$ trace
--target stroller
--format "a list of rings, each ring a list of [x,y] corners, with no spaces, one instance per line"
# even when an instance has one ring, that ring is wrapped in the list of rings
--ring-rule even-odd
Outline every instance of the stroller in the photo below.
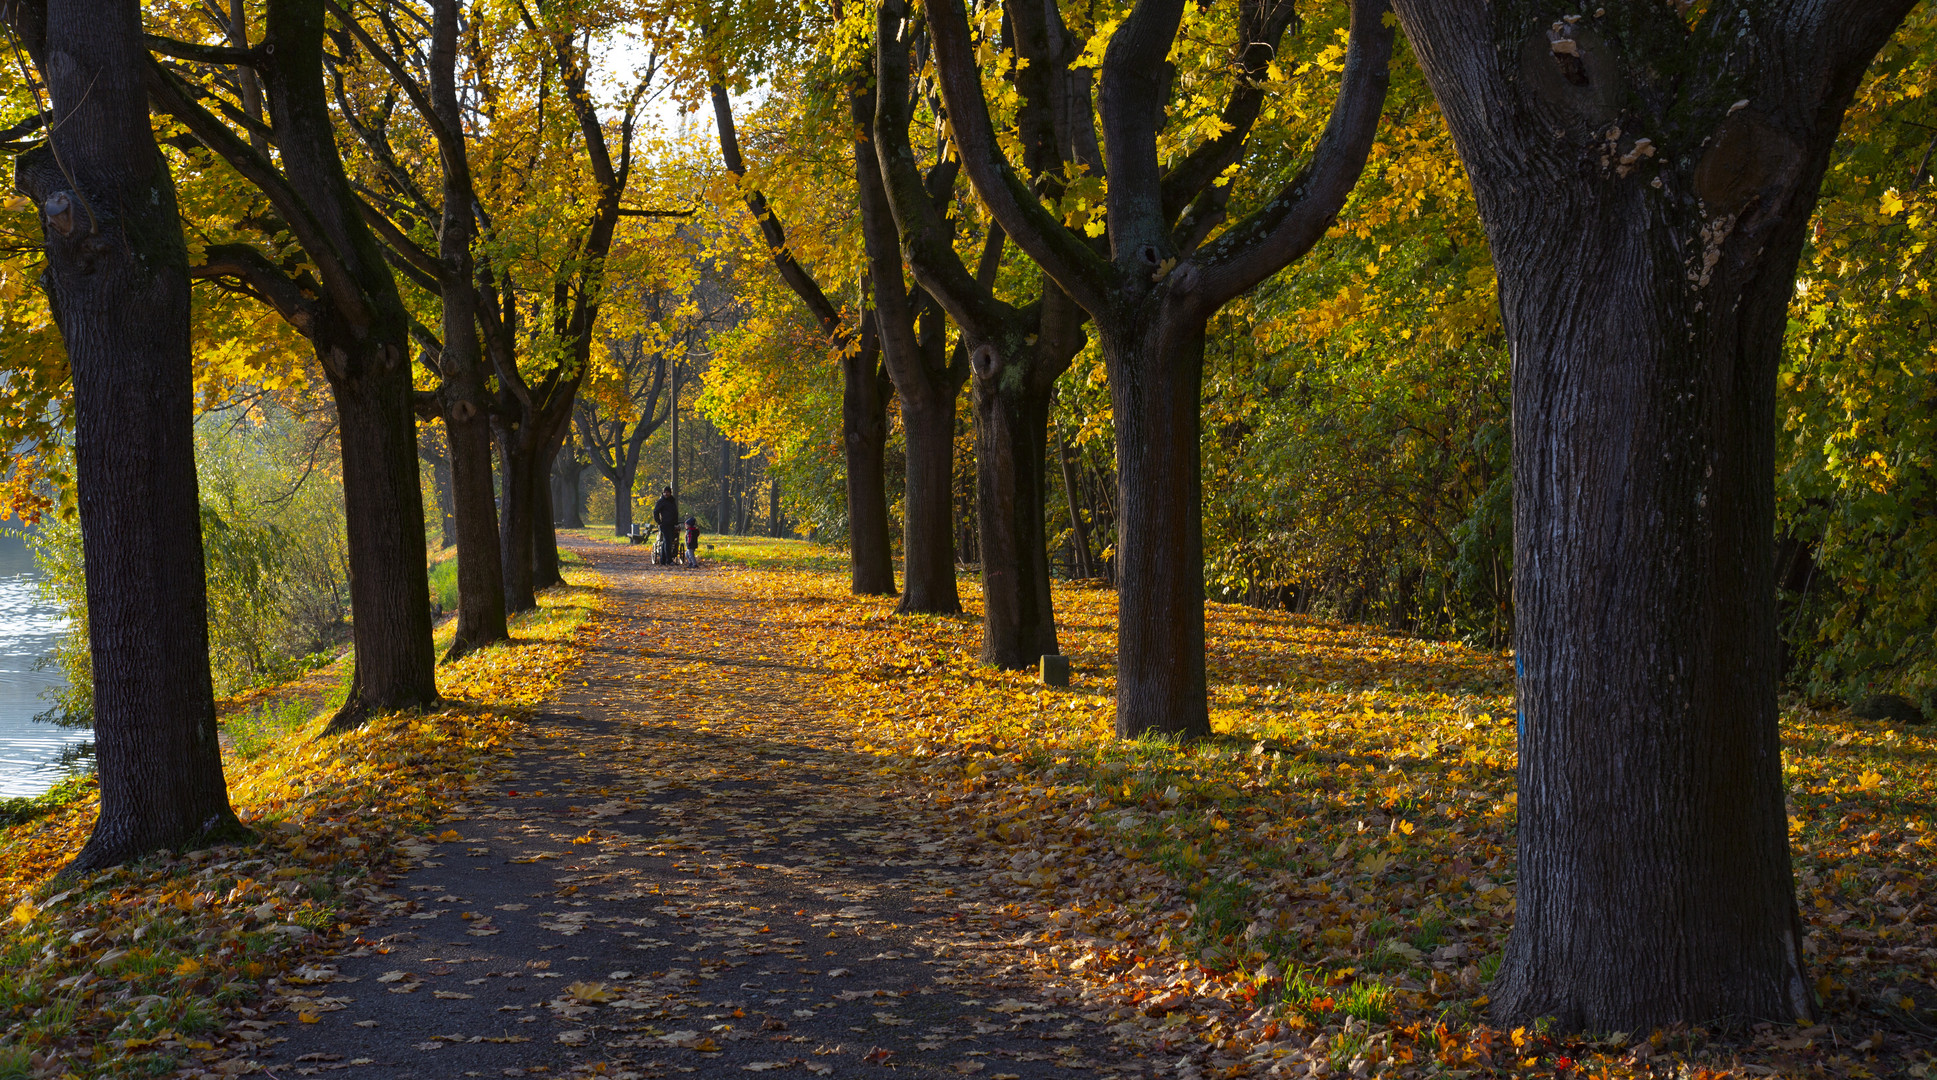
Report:
[[[658,565],[675,565],[679,560],[677,530],[668,528],[663,525],[657,526],[658,540],[655,549],[654,562]]]

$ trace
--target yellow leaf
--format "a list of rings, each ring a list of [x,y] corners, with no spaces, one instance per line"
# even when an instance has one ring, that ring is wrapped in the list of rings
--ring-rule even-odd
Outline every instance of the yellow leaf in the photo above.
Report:
[[[453,828],[433,837],[436,841],[447,842],[460,841],[462,838],[460,833]]]
[[[566,989],[567,993],[576,1000],[587,1002],[606,1002],[613,999],[613,994],[606,988],[606,984],[580,981],[570,984]]]
[[[1890,188],[1884,192],[1879,201],[1879,211],[1886,216],[1893,216],[1903,211],[1905,205],[1898,192],[1895,188]]]
[[[38,908],[29,900],[22,899],[12,910],[11,915],[14,922],[24,925],[32,921],[38,913]]]
[[[320,1018],[317,1014],[307,1011],[303,1011],[298,1013],[298,1022],[306,1024],[311,1024],[318,1023]]]

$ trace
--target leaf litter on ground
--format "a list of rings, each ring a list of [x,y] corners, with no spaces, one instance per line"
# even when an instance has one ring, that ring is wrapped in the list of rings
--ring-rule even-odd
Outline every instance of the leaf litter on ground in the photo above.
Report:
[[[986,885],[962,897],[973,918],[1006,937],[1046,979],[1185,1078],[1261,1075],[1937,1076],[1937,893],[1931,886],[1934,735],[1787,701],[1782,718],[1796,876],[1822,1022],[1576,1035],[1487,1025],[1487,989],[1513,921],[1516,751],[1511,659],[1498,653],[1298,615],[1211,603],[1207,610],[1207,662],[1215,738],[1192,746],[1113,735],[1114,593],[1081,585],[1055,588],[1060,643],[1076,674],[1067,690],[980,665],[975,585],[964,580],[965,617],[896,617],[893,599],[859,598],[798,544],[727,541],[720,554],[792,648],[788,661],[828,672],[828,695],[880,760],[882,781],[951,837],[954,856],[987,869]]]
[[[0,930],[0,1075],[94,1078],[146,1075],[231,1076],[257,1072],[251,1050],[280,1042],[276,1028],[315,1020],[347,1002],[333,958],[371,948],[357,933],[379,913],[406,906],[381,890],[409,862],[434,857],[453,837],[434,830],[474,785],[486,763],[512,753],[535,706],[550,697],[582,651],[580,628],[600,603],[597,575],[568,567],[567,584],[540,593],[540,608],[512,620],[513,643],[478,651],[437,671],[444,707],[433,713],[382,716],[345,735],[321,736],[333,687],[347,679],[348,659],[223,712],[224,756],[231,801],[255,840],[177,855],[167,853],[67,881],[54,877],[84,842],[98,812],[98,789],[89,778],[83,794],[27,823],[0,832],[0,886],[9,915]]]

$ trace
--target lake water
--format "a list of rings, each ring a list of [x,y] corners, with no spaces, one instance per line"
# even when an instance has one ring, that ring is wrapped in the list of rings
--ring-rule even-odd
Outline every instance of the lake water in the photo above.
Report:
[[[43,693],[65,685],[57,669],[36,670],[38,662],[52,651],[66,624],[58,612],[41,601],[37,592],[38,573],[23,543],[13,536],[0,536],[0,796],[33,795],[45,790],[65,774],[57,763],[64,749],[90,739],[88,731],[34,722],[33,717],[51,707]]]

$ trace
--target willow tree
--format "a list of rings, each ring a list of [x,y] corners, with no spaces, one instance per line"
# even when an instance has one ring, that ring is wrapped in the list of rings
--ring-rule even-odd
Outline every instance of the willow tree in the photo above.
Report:
[[[1384,0],[1353,0],[1348,51],[1331,117],[1304,170],[1246,214],[1207,239],[1228,213],[1229,176],[1246,165],[1248,121],[1242,111],[1256,108],[1255,79],[1237,78],[1224,108],[1236,138],[1208,137],[1165,167],[1158,143],[1180,83],[1170,59],[1188,5],[1186,0],[1138,0],[1109,37],[1100,67],[1096,114],[1076,114],[1066,94],[1055,101],[1075,147],[1102,147],[1083,178],[1100,187],[1107,252],[1097,252],[1082,229],[1045,207],[1009,161],[992,120],[973,33],[962,0],[928,0],[926,8],[937,78],[964,171],[999,226],[1091,318],[1109,371],[1120,486],[1117,729],[1126,737],[1154,731],[1190,737],[1209,735],[1204,659],[1204,592],[1199,409],[1206,323],[1226,303],[1292,263],[1322,237],[1364,167],[1384,100],[1392,38]],[[1280,0],[1239,21],[1229,52],[1240,69],[1267,27],[1286,25]],[[1018,27],[1026,18],[1059,40],[1070,36],[1058,3],[1011,6]],[[1042,61],[1064,69],[1077,67],[1083,53],[1063,46]]]
[[[1496,1017],[1515,1023],[1549,1015],[1568,1027],[1629,1031],[1722,1018],[1789,1020],[1815,1013],[1790,869],[1777,717],[1773,478],[1777,372],[1798,260],[1842,117],[1869,62],[1915,5],[1915,0],[1752,0],[1692,6],[1634,2],[1578,7],[1541,0],[1395,0],[1394,6],[1458,143],[1492,247],[1513,368],[1515,632],[1520,728],[1517,920],[1492,995]]]

